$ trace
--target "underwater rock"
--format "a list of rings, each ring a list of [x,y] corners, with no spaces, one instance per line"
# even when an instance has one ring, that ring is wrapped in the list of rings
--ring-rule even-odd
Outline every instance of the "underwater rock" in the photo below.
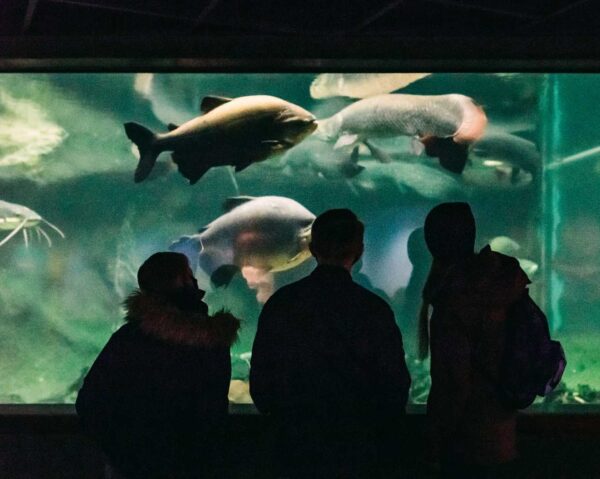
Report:
[[[15,98],[5,91],[0,90],[0,177],[26,176],[30,178],[35,177],[39,174],[41,169],[39,164],[44,156],[56,149],[68,135],[63,128],[49,120],[46,113],[41,106],[30,100]]]
[[[230,385],[228,395],[228,399],[230,403],[237,404],[252,404],[253,402],[250,393],[250,387],[249,382],[235,379],[230,381]]]

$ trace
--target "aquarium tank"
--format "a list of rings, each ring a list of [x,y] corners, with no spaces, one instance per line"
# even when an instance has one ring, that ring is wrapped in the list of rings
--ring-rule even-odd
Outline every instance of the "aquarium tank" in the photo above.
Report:
[[[390,302],[402,334],[413,381],[410,403],[424,404],[429,390],[428,363],[416,360],[417,319],[421,292],[430,264],[421,229],[427,211],[442,201],[469,201],[478,223],[477,244],[516,257],[531,280],[530,295],[546,311],[553,336],[562,342],[569,362],[559,388],[534,406],[560,412],[562,405],[588,405],[600,402],[600,135],[600,74],[489,73],[18,73],[0,73],[0,403],[73,403],[86,372],[112,333],[123,324],[123,301],[137,286],[136,271],[154,251],[176,250],[187,254],[211,311],[225,308],[243,320],[239,339],[232,348],[231,403],[250,403],[248,380],[252,345],[261,306],[276,289],[306,275],[316,266],[307,249],[312,219],[329,208],[352,208],[366,225],[364,255],[353,271],[354,280]]]

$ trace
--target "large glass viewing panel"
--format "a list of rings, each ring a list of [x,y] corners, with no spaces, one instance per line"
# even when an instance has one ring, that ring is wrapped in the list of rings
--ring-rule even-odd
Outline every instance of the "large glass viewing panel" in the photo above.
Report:
[[[250,353],[261,305],[277,288],[309,273],[316,264],[306,251],[312,218],[330,207],[350,207],[366,223],[365,255],[354,271],[355,280],[385,298],[392,306],[402,332],[413,381],[411,402],[425,403],[429,386],[428,365],[415,360],[417,311],[430,260],[419,229],[428,210],[441,201],[469,201],[478,222],[478,248],[490,243],[495,250],[518,257],[531,280],[531,295],[546,311],[554,336],[564,344],[569,364],[559,389],[541,404],[558,411],[558,405],[598,403],[600,384],[600,173],[600,74],[449,73],[421,74],[278,74],[120,73],[76,74],[0,73],[0,403],[73,403],[85,373],[109,337],[123,322],[122,302],[136,286],[136,270],[151,253],[172,248],[188,254],[211,311],[225,308],[244,320],[239,340],[232,349],[233,374],[230,400],[247,403]],[[202,114],[205,120],[185,125]]]

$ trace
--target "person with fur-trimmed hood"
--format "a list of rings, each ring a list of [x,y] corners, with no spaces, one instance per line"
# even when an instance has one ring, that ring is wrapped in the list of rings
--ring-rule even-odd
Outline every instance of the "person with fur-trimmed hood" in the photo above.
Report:
[[[228,410],[228,391],[231,373],[230,348],[237,336],[239,321],[230,314],[221,312],[211,316],[202,300],[204,292],[199,289],[185,255],[171,252],[160,252],[148,258],[138,271],[138,288],[125,302],[126,322],[110,339],[92,366],[84,381],[76,402],[76,408],[85,431],[99,443],[115,469],[127,477],[164,478],[205,477],[215,470],[221,450],[220,443]]]

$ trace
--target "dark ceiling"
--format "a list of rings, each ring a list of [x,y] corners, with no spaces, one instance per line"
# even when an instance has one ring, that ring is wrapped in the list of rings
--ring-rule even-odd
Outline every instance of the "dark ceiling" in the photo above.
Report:
[[[120,35],[204,35],[304,35],[308,34],[383,35],[493,36],[514,35],[539,36],[568,35],[595,35],[600,24],[593,0],[512,0],[503,2],[490,0],[379,0],[362,1],[354,0],[306,0],[300,1],[234,0],[0,0],[0,35],[13,37],[42,36]]]
[[[65,69],[94,69],[93,59],[146,59],[141,63],[108,64],[113,69],[144,68],[148,60],[164,59],[172,62],[152,65],[156,69],[249,69],[324,70],[338,67],[357,71],[369,68],[380,70],[424,69],[433,71],[479,69],[499,71],[600,70],[600,14],[596,11],[598,0],[508,0],[503,2],[490,0],[180,0],[0,0],[0,70],[50,68],[46,59],[90,59],[89,63],[64,64]],[[41,63],[23,63],[23,59],[46,61]]]

